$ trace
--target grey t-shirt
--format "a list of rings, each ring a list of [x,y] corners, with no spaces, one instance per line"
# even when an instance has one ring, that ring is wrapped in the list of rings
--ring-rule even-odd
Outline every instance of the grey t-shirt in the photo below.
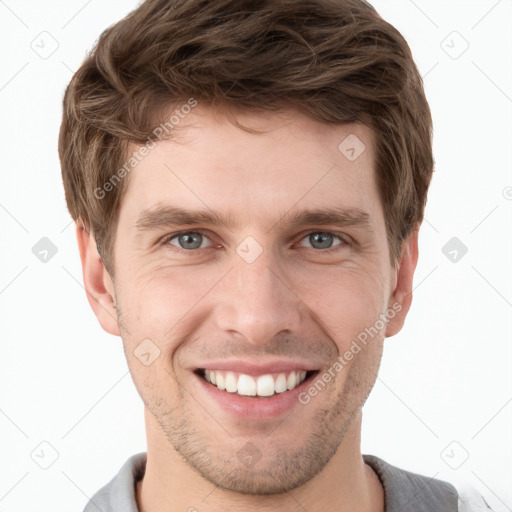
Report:
[[[491,509],[469,507],[461,503],[456,489],[449,483],[419,475],[397,468],[374,456],[364,454],[363,459],[377,474],[384,489],[385,497],[385,512],[450,512],[486,510]],[[144,476],[146,461],[146,453],[140,453],[129,458],[114,478],[94,495],[85,507],[84,512],[139,512],[136,500],[136,483]]]

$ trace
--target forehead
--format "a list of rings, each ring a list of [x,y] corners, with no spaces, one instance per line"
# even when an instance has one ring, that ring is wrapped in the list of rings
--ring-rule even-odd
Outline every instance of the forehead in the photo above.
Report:
[[[290,110],[277,113],[237,113],[236,120],[243,126],[263,133],[250,133],[239,128],[229,118],[206,107],[198,106],[181,120],[170,140],[158,141],[130,173],[129,185],[121,204],[121,216],[128,214],[131,220],[140,212],[167,203],[180,207],[236,212],[239,218],[261,219],[271,223],[270,215],[288,211],[294,207],[328,207],[367,208],[372,216],[378,215],[379,206],[374,167],[374,142],[371,130],[359,124],[331,125],[317,122],[295,111]]]

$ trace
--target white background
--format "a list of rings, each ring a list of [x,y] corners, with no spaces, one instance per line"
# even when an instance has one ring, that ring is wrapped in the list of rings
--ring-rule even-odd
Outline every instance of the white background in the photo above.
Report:
[[[380,378],[364,410],[363,453],[373,453],[400,467],[456,483],[462,480],[476,487],[496,511],[512,511],[512,349],[512,270],[512,189],[511,160],[512,132],[512,0],[447,1],[376,0],[372,3],[407,39],[423,76],[434,120],[436,168],[420,238],[420,259],[416,273],[413,305],[402,333],[387,340]],[[112,478],[130,455],[145,450],[143,406],[129,376],[120,340],[103,332],[88,305],[82,283],[79,256],[61,182],[57,145],[63,91],[100,32],[137,6],[135,1],[68,0],[64,1],[0,0],[0,132],[1,148],[0,197],[0,319],[2,332],[0,366],[0,510],[81,511],[89,497]],[[455,235],[469,250],[455,264],[443,254],[442,247]],[[31,251],[41,237],[48,237],[59,251],[44,264]],[[43,60],[41,37],[47,51],[58,44],[55,53]],[[40,467],[51,463],[54,449],[59,456],[47,470]]]

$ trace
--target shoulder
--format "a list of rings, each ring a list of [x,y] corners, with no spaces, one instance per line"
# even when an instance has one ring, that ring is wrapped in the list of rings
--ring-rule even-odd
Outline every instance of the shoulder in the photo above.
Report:
[[[377,457],[369,455],[363,455],[364,460],[375,472],[378,476],[384,489],[387,512],[436,512],[440,511],[449,512],[486,512],[491,510],[479,493],[469,487],[460,487],[458,491],[452,484],[438,479],[410,472],[391,465]]]
[[[385,492],[386,508],[388,512],[402,511],[419,512],[436,512],[442,510],[448,512],[458,512],[458,493],[454,486],[446,482],[407,471],[396,467],[374,456],[364,455],[364,460],[378,475]]]
[[[96,512],[100,510],[103,512],[138,512],[136,498],[135,485],[137,481],[141,479],[145,471],[146,459],[146,453],[139,453],[129,458],[124,464],[114,478],[92,496],[86,506],[83,512]]]

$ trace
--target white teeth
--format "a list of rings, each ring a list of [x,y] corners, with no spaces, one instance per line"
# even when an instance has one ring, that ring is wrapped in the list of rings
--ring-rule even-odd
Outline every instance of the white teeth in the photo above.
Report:
[[[258,378],[257,383],[257,394],[260,396],[271,396],[274,394],[275,388],[274,380],[272,375],[263,375]],[[242,378],[242,375],[239,377]]]
[[[248,396],[256,396],[256,383],[253,377],[244,374],[240,374],[238,381],[238,394]],[[259,392],[259,387],[258,390]]]
[[[222,374],[219,372],[210,372],[215,374],[216,375],[214,379],[216,382],[215,386],[216,385],[220,390],[225,390],[225,380],[223,374]]]
[[[287,380],[287,386],[288,390],[291,390],[295,388],[296,386],[296,374],[295,372],[291,372]]]
[[[225,383],[225,390],[232,393],[237,392],[237,380],[233,372],[227,372],[226,374]]]
[[[206,380],[220,389],[232,393],[237,393],[242,396],[254,396],[267,397],[272,396],[276,393],[282,393],[295,388],[305,380],[307,372],[305,370],[289,372],[288,376],[284,373],[277,374],[275,377],[271,374],[267,374],[255,377],[245,374],[236,374],[230,371],[226,372],[213,370],[205,370],[204,376]]]
[[[280,373],[275,382],[275,389],[276,393],[281,393],[287,391],[287,382],[286,377],[284,373]]]

